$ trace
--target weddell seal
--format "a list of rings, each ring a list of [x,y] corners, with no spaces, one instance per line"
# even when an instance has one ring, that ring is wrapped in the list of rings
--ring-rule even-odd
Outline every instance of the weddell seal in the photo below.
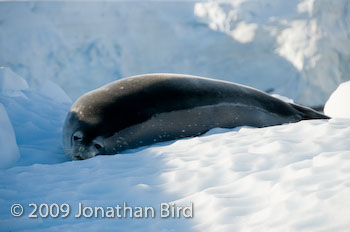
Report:
[[[73,159],[85,159],[100,155],[108,155],[115,154],[127,149],[135,148],[159,142],[200,135],[213,128],[233,128],[239,126],[263,127],[294,122],[307,119],[327,119],[330,118],[309,108],[294,104],[288,103],[255,89],[230,82],[194,76],[175,74],[146,74],[127,78],[115,81],[81,96],[73,105],[66,119],[63,131],[63,144],[65,152]]]

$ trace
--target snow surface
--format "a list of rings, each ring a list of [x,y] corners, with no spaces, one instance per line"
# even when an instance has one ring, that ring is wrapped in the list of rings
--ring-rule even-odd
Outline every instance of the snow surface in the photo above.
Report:
[[[346,82],[345,82],[338,86],[338,88],[332,94],[329,99],[326,103],[324,110],[326,114],[332,117],[349,118],[350,118],[350,81]]]
[[[59,1],[0,2],[0,65],[8,67],[25,78],[30,85],[35,87],[48,78],[62,87],[73,101],[86,92],[114,80],[137,74],[161,72],[190,74],[233,81],[263,90],[273,90],[274,93],[292,98],[295,102],[310,106],[323,105],[330,95],[339,84],[350,79],[350,23],[350,5],[348,0],[327,1],[303,0],[234,0],[205,2],[185,1],[112,1],[98,2],[90,1],[86,3]]]

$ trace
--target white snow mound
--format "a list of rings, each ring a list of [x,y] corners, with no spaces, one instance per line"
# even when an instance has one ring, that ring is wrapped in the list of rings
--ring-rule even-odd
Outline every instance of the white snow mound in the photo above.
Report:
[[[348,81],[339,85],[339,86],[332,94],[326,103],[324,110],[325,114],[332,117],[346,118],[350,118],[350,81]]]

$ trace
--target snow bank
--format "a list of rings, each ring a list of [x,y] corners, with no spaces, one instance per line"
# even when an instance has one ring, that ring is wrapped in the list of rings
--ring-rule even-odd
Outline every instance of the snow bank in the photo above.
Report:
[[[20,156],[19,150],[16,143],[16,138],[10,121],[7,114],[6,110],[2,104],[0,102],[0,150],[1,148],[0,157],[0,168],[7,168],[14,165],[19,158]]]
[[[17,157],[14,151],[15,149],[12,141],[17,142],[21,155],[20,159],[18,160],[17,165],[27,165],[35,163],[55,163],[67,160],[63,152],[61,142],[61,134],[63,122],[70,107],[71,101],[61,88],[55,83],[48,81],[43,83],[37,88],[29,88],[25,80],[21,77],[14,73],[8,68],[0,69],[0,84],[1,89],[0,96],[0,103],[3,107],[2,115],[4,129],[1,133],[1,144],[0,148],[2,156]],[[7,114],[11,121],[8,121]],[[5,165],[4,161],[4,166],[8,167],[10,165]]]
[[[324,110],[325,114],[330,116],[333,117],[346,118],[350,118],[350,81],[340,84],[339,86],[332,94],[326,103]]]
[[[111,81],[135,74],[158,72],[185,73],[233,81],[292,98],[298,103],[309,105],[323,105],[329,96],[340,83],[349,80],[350,49],[349,30],[349,5],[347,0],[331,1],[317,1],[309,0],[299,1],[267,0],[261,1],[242,0],[238,1],[185,2],[160,1],[104,2],[90,2],[81,7],[81,2],[1,2],[0,13],[0,51],[0,65],[8,66],[26,79],[31,86],[37,86],[46,79],[53,81],[61,86],[73,100],[86,92]]]

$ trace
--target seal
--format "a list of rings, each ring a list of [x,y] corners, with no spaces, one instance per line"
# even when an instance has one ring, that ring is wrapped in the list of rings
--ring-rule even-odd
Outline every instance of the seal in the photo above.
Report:
[[[148,74],[125,78],[111,83],[83,95],[75,102],[67,116],[63,130],[63,146],[66,153],[73,159],[85,159],[100,155],[107,155],[116,154],[125,150],[152,144],[159,142],[200,135],[213,128],[231,128],[242,126],[263,127],[295,122],[308,119],[328,119],[329,117],[312,109],[280,100],[256,89],[230,82],[188,75],[172,74]]]

